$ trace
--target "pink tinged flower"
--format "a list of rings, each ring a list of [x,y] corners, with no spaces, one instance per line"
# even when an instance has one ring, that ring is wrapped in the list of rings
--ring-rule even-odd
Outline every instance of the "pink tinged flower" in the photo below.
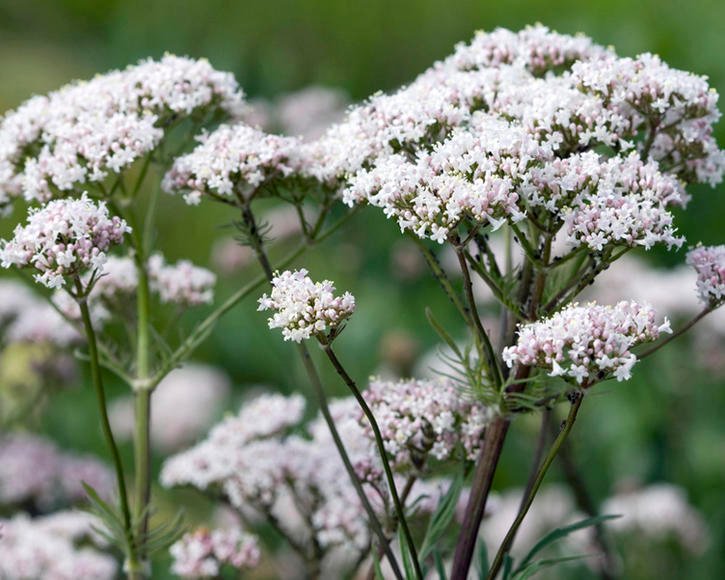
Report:
[[[707,305],[715,307],[723,303],[725,299],[725,245],[717,246],[699,246],[689,251],[687,255],[687,264],[694,268],[697,275],[697,290],[700,300]]]
[[[517,364],[548,369],[550,376],[571,377],[577,384],[586,385],[613,375],[619,382],[631,378],[631,370],[638,359],[630,349],[639,344],[656,340],[662,333],[671,332],[668,319],[658,325],[654,311],[651,307],[623,301],[613,306],[599,305],[593,302],[582,306],[574,303],[547,319],[524,325],[519,327],[517,343],[503,350],[503,358],[509,367]]]
[[[305,268],[297,271],[286,271],[276,275],[272,282],[273,289],[269,295],[265,294],[259,300],[258,311],[273,310],[273,315],[267,320],[270,329],[281,328],[284,339],[299,342],[327,330],[334,331],[355,311],[355,299],[348,291],[340,296],[335,296],[335,286],[331,281],[313,282]]]
[[[167,264],[161,254],[155,254],[149,259],[148,264],[150,283],[152,290],[158,293],[162,303],[170,303],[182,306],[195,306],[212,303],[217,276],[207,269],[196,266],[187,260],[182,260],[174,264]]]
[[[0,120],[0,205],[6,204],[12,197],[23,195],[26,199],[45,201],[59,192],[63,195],[82,184],[103,181],[108,175],[120,172],[155,149],[163,138],[170,120],[185,117],[202,110],[221,111],[232,117],[238,117],[244,110],[244,97],[232,75],[214,70],[206,59],[196,60],[166,54],[160,61],[145,60],[122,71],[112,71],[85,82],[72,83],[46,96],[32,98]]]
[[[65,285],[68,278],[94,272],[100,274],[106,259],[106,253],[110,248],[123,242],[124,235],[131,231],[125,221],[116,216],[110,216],[104,202],[94,202],[85,194],[79,199],[54,200],[39,208],[30,210],[26,225],[15,227],[13,239],[1,241],[0,260],[3,268],[15,267],[35,269],[34,280],[50,288],[58,288]]]
[[[301,141],[297,138],[267,134],[260,130],[243,124],[231,125],[222,125],[213,132],[198,137],[199,143],[193,151],[176,159],[163,181],[162,188],[169,193],[182,193],[186,202],[191,205],[197,205],[205,194],[215,196],[235,202],[249,197],[260,187],[273,180],[303,173],[304,166],[300,151]]]
[[[238,528],[226,530],[201,528],[186,534],[169,549],[173,559],[172,568],[173,572],[184,578],[194,578],[213,577],[218,575],[224,566],[230,566],[239,571],[247,570],[256,567],[259,563],[261,553],[256,536],[247,533]]]

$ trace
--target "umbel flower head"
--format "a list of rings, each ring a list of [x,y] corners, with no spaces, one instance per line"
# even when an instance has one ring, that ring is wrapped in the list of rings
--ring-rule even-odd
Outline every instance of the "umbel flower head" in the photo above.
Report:
[[[349,111],[346,118],[309,146],[310,171],[322,180],[343,185],[343,199],[348,205],[366,203],[380,208],[403,229],[442,243],[460,223],[470,228],[496,227],[528,217],[564,230],[568,242],[600,251],[612,246],[679,246],[683,239],[676,236],[670,206],[686,204],[685,184],[721,182],[725,168],[725,154],[713,138],[713,126],[718,120],[717,93],[710,88],[706,78],[671,68],[652,54],[624,59],[584,37],[563,36],[538,25],[516,33],[500,29],[488,34],[479,32],[470,44],[457,45],[454,54],[425,71],[409,85],[392,94],[379,94]]]
[[[172,571],[184,578],[196,578],[217,577],[221,572],[223,567],[227,565],[237,570],[242,570],[252,568],[258,565],[260,558],[260,549],[256,537],[237,528],[227,530],[221,529],[210,530],[205,528],[200,528],[192,532],[187,533],[169,548],[173,560]]]
[[[687,264],[693,267],[697,274],[697,289],[700,300],[706,304],[716,306],[722,303],[725,298],[725,245],[717,246],[698,246],[687,253]]]
[[[2,240],[0,250],[0,263],[5,269],[14,266],[32,268],[38,272],[34,275],[35,280],[50,288],[63,287],[68,277],[81,275],[89,271],[101,273],[106,257],[106,252],[113,246],[121,243],[125,234],[131,231],[125,221],[116,216],[110,216],[105,202],[94,202],[85,194],[79,199],[64,199],[52,201],[40,208],[30,209],[26,225],[18,225],[11,240]]]
[[[85,82],[72,83],[46,96],[34,97],[0,120],[0,205],[6,205],[11,198],[21,195],[30,200],[46,200],[55,195],[62,195],[81,184],[103,181],[110,173],[118,173],[138,159],[155,149],[170,127],[192,114],[213,111],[235,117],[243,111],[244,99],[232,74],[214,70],[208,61],[165,55],[160,61],[146,60],[120,71],[112,71]]]
[[[638,359],[630,349],[637,344],[656,340],[662,332],[671,332],[668,319],[659,325],[655,321],[655,312],[651,307],[639,305],[635,302],[622,301],[613,306],[599,305],[593,302],[582,306],[574,303],[547,319],[519,327],[517,343],[503,350],[504,361],[511,367],[515,364],[540,367],[549,370],[549,376],[560,376],[573,379],[581,386],[614,375],[619,382],[631,378],[631,369]]]
[[[281,328],[284,339],[299,342],[314,335],[323,333],[327,330],[334,331],[355,311],[355,299],[348,291],[340,296],[335,296],[335,286],[331,281],[313,282],[304,268],[296,271],[285,271],[275,276],[272,282],[273,289],[269,295],[265,294],[259,300],[259,311],[272,310],[276,312],[268,319],[269,329]]]
[[[243,124],[232,125],[223,125],[210,134],[205,134],[198,138],[199,144],[193,151],[176,159],[172,167],[165,177],[162,186],[168,193],[183,192],[185,201],[192,205],[198,204],[204,194],[233,202],[250,197],[255,190],[270,180],[286,177],[303,169],[299,152],[300,140],[296,138],[272,135]]]

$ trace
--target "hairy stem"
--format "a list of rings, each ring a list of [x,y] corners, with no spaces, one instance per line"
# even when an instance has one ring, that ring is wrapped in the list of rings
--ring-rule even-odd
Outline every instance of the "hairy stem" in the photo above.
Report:
[[[583,400],[583,392],[576,391],[571,394],[571,404],[568,416],[560,432],[557,436],[538,471],[531,489],[523,502],[515,519],[505,537],[492,563],[488,576],[488,580],[494,580],[501,568],[505,556],[510,550],[517,532],[529,510],[551,464],[554,460],[559,450],[571,431]]]

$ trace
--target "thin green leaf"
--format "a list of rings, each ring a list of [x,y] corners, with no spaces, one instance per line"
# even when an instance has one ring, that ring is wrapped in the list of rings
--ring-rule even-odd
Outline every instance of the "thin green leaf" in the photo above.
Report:
[[[480,580],[485,580],[488,574],[489,567],[490,565],[488,556],[488,552],[486,544],[483,540],[479,540],[478,551],[477,565],[479,577]]]
[[[578,530],[597,525],[603,522],[621,517],[618,515],[601,515],[593,517],[587,518],[566,526],[558,528],[548,533],[537,542],[523,559],[517,571],[519,571],[526,567],[536,554],[552,543],[561,539]]]
[[[455,513],[455,508],[463,486],[463,476],[459,473],[451,483],[449,488],[446,493],[441,499],[435,511],[431,517],[428,526],[420,551],[420,560],[425,560],[447,529]]]
[[[509,580],[512,576],[513,559],[508,553],[504,555],[503,564],[503,580]]]
[[[463,359],[463,355],[455,342],[445,329],[438,323],[429,307],[426,307],[425,312],[427,319],[440,338],[450,347],[452,351],[458,355],[459,359]]]
[[[403,562],[403,566],[406,578],[406,580],[416,580],[416,574],[412,562],[410,551],[402,530],[402,526],[399,526],[398,531],[398,541],[400,548]]]
[[[543,569],[563,563],[578,561],[591,556],[591,554],[582,554],[578,555],[568,556],[541,560],[529,563],[526,568],[517,570],[513,577],[516,580],[527,580],[535,574]]]
[[[441,554],[438,550],[434,550],[433,553],[434,563],[438,574],[439,580],[447,580],[447,576],[443,561]]]
[[[373,563],[375,575],[375,580],[385,580],[382,570],[380,560],[376,552],[373,552]]]

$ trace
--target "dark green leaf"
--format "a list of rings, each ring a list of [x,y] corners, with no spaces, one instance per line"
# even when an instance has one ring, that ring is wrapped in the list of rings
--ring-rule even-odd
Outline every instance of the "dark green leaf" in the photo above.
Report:
[[[460,473],[452,481],[449,488],[446,493],[441,499],[435,511],[431,517],[428,526],[420,551],[420,561],[425,560],[429,555],[447,529],[455,513],[455,508],[463,486],[463,477]]]
[[[535,555],[549,545],[556,541],[565,537],[575,531],[597,525],[600,523],[620,517],[619,515],[601,515],[584,519],[569,525],[555,529],[547,534],[538,541],[524,558],[518,568],[518,571],[522,570],[532,559]]]

